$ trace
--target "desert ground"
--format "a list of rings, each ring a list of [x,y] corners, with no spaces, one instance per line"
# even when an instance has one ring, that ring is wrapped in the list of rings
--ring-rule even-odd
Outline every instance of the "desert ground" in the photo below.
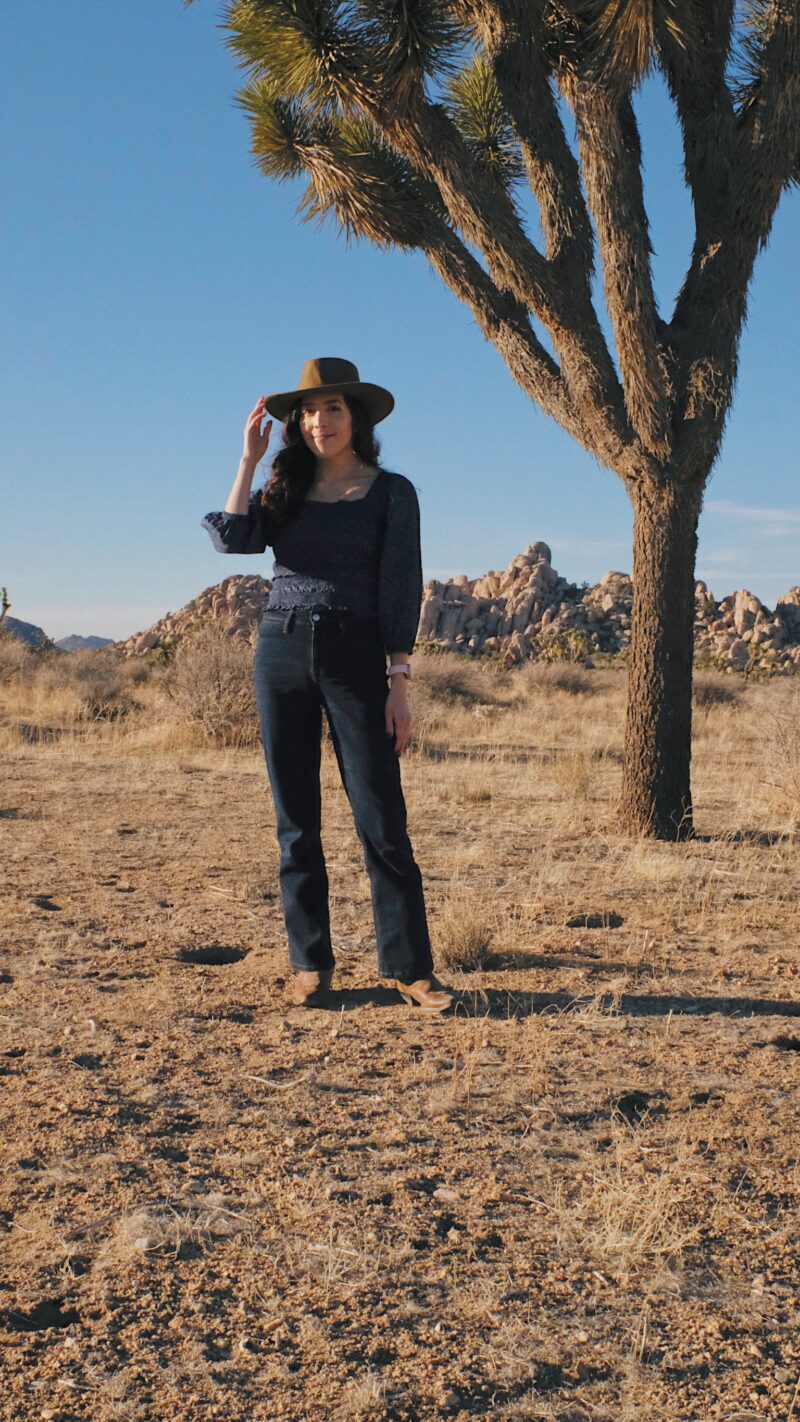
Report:
[[[490,667],[449,654],[415,657],[413,741],[401,759],[411,837],[423,875],[438,972],[458,993],[453,1015],[424,1020],[377,979],[369,881],[329,739],[323,739],[324,837],[338,968],[329,1009],[286,1007],[287,969],[271,799],[245,693],[220,730],[202,699],[207,663],[147,667],[96,653],[32,661],[14,650],[0,679],[1,829],[5,885],[0,988],[2,1135],[1,1419],[5,1422],[273,1422],[426,1422],[484,1417],[504,1422],[741,1422],[800,1419],[800,1150],[799,681],[698,673],[695,724],[696,838],[679,846],[623,836],[615,819],[624,727],[625,665]],[[221,669],[216,706],[242,668]]]

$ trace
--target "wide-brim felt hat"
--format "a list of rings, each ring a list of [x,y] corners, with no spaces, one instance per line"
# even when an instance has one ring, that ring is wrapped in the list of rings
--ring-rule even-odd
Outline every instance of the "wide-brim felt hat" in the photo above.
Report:
[[[339,358],[328,357],[309,360],[304,364],[298,388],[292,391],[275,393],[266,397],[266,407],[269,413],[279,420],[285,420],[298,400],[304,397],[334,391],[360,398],[366,406],[374,425],[384,418],[394,409],[394,396],[385,388],[375,384],[361,381],[357,367],[350,361]]]

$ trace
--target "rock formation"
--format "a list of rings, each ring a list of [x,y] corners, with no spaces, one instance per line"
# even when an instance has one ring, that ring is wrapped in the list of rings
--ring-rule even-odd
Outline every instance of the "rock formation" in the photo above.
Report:
[[[231,575],[218,584],[208,588],[177,613],[170,613],[143,632],[135,634],[123,642],[116,644],[128,655],[147,652],[159,647],[174,648],[187,633],[210,618],[221,620],[231,636],[251,640],[255,634],[271,588],[271,583],[258,575]]]
[[[596,653],[623,651],[629,642],[633,585],[625,573],[608,572],[592,587],[569,583],[553,569],[549,546],[538,541],[513,558],[505,571],[491,571],[471,581],[464,574],[444,582],[431,579],[425,586],[417,639],[459,652],[495,654],[508,665],[533,657],[571,656],[583,660]],[[708,663],[740,670],[757,665],[785,672],[800,671],[800,587],[789,589],[772,611],[744,589],[716,602],[703,581],[696,584],[696,654]],[[193,602],[119,645],[129,655],[175,645],[195,625],[210,617],[222,619],[231,635],[253,640],[272,584],[255,575],[234,575],[201,593]]]

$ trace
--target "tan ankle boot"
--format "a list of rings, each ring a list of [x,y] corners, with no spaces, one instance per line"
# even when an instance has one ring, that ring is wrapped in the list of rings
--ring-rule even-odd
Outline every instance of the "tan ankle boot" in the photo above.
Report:
[[[453,1002],[453,994],[443,988],[436,978],[432,976],[418,980],[411,984],[405,984],[396,979],[395,984],[396,989],[408,1004],[419,1007],[425,1013],[439,1013],[447,1010]]]
[[[328,994],[332,980],[333,970],[321,971],[300,971],[294,974],[291,995],[291,1005],[311,1007],[317,1006],[324,1002]]]

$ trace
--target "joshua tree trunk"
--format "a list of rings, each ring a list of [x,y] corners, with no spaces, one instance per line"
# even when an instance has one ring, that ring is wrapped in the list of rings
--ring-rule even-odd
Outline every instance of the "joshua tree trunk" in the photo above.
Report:
[[[632,490],[634,517],[632,632],[629,659],[629,686],[621,810],[624,826],[633,832],[644,830],[668,841],[688,837],[692,829],[690,768],[695,567],[698,521],[703,491],[697,483],[646,479]]]
[[[252,77],[239,99],[251,119],[254,154],[266,176],[308,180],[300,208],[307,219],[331,214],[343,230],[381,246],[422,251],[495,347],[528,397],[624,482],[635,508],[634,599],[622,812],[626,829],[676,840],[691,833],[691,686],[697,522],[705,482],[718,453],[736,379],[737,355],[753,262],[767,239],[781,194],[800,174],[800,0],[599,0],[589,5],[572,0],[356,0],[346,7],[335,0],[227,0],[229,44]],[[692,257],[670,319],[661,315],[654,290],[635,98],[640,81],[653,65],[660,70],[678,114],[695,223]],[[613,351],[594,305],[595,254],[600,256]],[[524,180],[537,204],[542,243],[531,236],[519,193]],[[572,111],[578,150],[569,143],[560,100]]]

